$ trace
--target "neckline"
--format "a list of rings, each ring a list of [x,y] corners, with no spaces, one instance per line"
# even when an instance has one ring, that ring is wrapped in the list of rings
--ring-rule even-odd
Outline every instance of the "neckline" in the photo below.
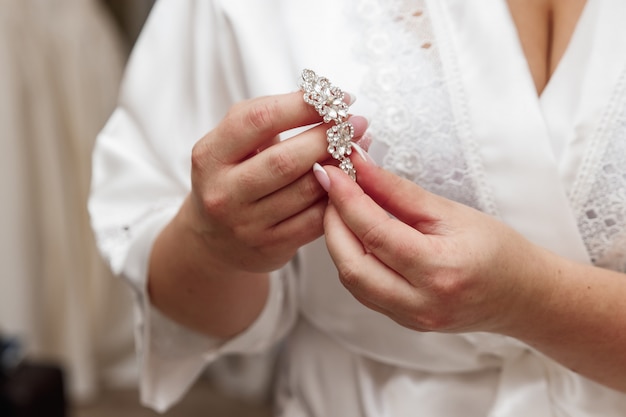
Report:
[[[584,84],[589,82],[590,72],[588,67],[592,59],[592,54],[594,46],[594,35],[599,35],[600,31],[596,29],[598,17],[598,1],[588,0],[581,15],[567,47],[553,74],[542,93],[537,97],[549,135],[550,141],[556,161],[562,166],[567,149],[576,136],[575,128],[581,122],[577,119],[581,113],[579,106],[583,105]]]
[[[507,14],[508,20],[513,28],[513,32],[515,35],[515,44],[521,55],[524,59],[529,75],[535,86],[535,93],[539,99],[551,84],[551,80],[561,72],[563,72],[562,68],[567,66],[567,56],[571,54],[571,49],[576,49],[579,43],[579,34],[588,19],[588,15],[589,3],[594,0],[586,0],[569,35],[565,47],[559,57],[558,61],[551,71],[546,68],[546,77],[543,84],[539,90],[535,82],[528,51],[524,48],[524,44],[518,23],[518,17],[514,13],[508,0],[502,0]],[[548,41],[553,43],[553,38]],[[545,65],[551,65],[547,61]],[[549,32],[553,29],[546,29]]]
[[[466,0],[437,1],[433,0],[429,3],[436,10],[441,9],[442,24],[448,26],[441,29],[442,37],[450,36],[449,50],[443,51],[444,67],[459,77],[459,90],[467,99],[459,98],[459,103],[465,103],[464,113],[469,122],[461,133],[470,136],[462,140],[471,141],[480,165],[474,168],[481,171],[486,190],[494,204],[496,215],[502,220],[524,234],[531,241],[566,257],[584,262],[589,262],[588,254],[578,230],[576,220],[559,174],[557,164],[549,142],[549,134],[535,86],[520,45],[513,21],[503,0],[483,0],[479,7]]]
[[[590,141],[596,142],[601,135],[606,121],[604,115],[615,105],[616,91],[622,81],[626,67],[626,55],[617,52],[626,49],[626,39],[621,18],[626,12],[626,3],[622,0],[588,0],[584,16],[579,23],[572,46],[564,57],[558,75],[540,97],[539,103],[550,138],[555,158],[559,165],[559,174],[567,189],[568,194],[577,193],[578,171],[585,157],[589,152]]]
[[[588,30],[592,25],[592,18],[594,14],[592,12],[594,0],[587,0],[577,21],[569,39],[567,45],[554,70],[550,76],[541,92],[537,94],[538,100],[541,101],[546,94],[551,94],[550,92],[555,90],[554,85],[559,83],[559,78],[566,77],[568,72],[575,70],[577,66],[573,59],[581,49],[586,47],[585,36]],[[518,42],[522,55],[525,57],[530,75],[530,69],[518,35]],[[512,23],[515,27],[515,24],[511,18]]]

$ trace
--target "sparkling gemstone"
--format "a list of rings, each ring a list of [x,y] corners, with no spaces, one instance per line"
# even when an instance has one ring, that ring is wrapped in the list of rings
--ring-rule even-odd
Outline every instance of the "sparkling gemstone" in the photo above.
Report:
[[[328,151],[335,159],[339,160],[352,153],[352,143],[351,141],[354,135],[354,126],[349,122],[344,122],[334,126],[327,130]]]
[[[356,171],[351,161],[348,157],[352,152],[352,143],[351,141],[354,136],[354,128],[352,124],[343,120],[348,118],[349,105],[344,102],[345,95],[341,89],[332,85],[330,81],[325,77],[318,76],[314,71],[307,69],[303,69],[301,76],[302,79],[299,86],[303,93],[303,98],[306,103],[314,107],[320,116],[322,116],[325,123],[334,122],[334,126],[327,130],[328,152],[334,158],[340,161],[339,167],[354,180],[356,180]]]
[[[299,86],[304,92],[304,101],[313,106],[322,117],[326,123],[333,121],[340,124],[348,115],[348,105],[343,101],[345,96],[341,89],[332,85],[326,77],[320,77],[310,70],[304,70],[302,74],[302,81]]]
[[[351,177],[353,179],[352,180],[356,181],[356,171],[350,159],[346,157],[346,158],[342,159],[339,166],[341,170]]]

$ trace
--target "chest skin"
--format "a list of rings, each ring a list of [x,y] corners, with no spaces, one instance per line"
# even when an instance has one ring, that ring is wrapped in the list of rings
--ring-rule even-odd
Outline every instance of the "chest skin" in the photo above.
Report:
[[[538,95],[542,93],[559,63],[569,43],[587,0],[507,0],[510,12],[517,29],[518,35],[531,72]]]

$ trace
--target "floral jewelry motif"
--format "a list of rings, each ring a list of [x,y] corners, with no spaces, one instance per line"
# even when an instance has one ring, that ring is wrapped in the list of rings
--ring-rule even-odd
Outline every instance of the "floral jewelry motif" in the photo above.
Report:
[[[304,101],[314,107],[317,111],[319,115],[323,117],[326,124],[332,121],[340,123],[348,116],[348,105],[343,101],[344,97],[344,93],[340,88],[333,86],[326,77],[317,76],[312,70],[305,69],[302,73],[302,81],[299,88],[304,92]]]
[[[346,157],[342,159],[339,166],[342,171],[349,175],[352,179],[352,180],[356,181],[356,171],[350,159]]]
[[[346,156],[350,155],[352,151],[352,143],[351,141],[354,135],[354,128],[352,124],[348,122],[343,122],[334,126],[327,130],[328,152],[330,154],[337,160],[341,160]]]
[[[308,69],[303,69],[301,76],[302,80],[299,86],[304,93],[303,98],[306,103],[314,107],[319,115],[323,117],[324,123],[334,122],[336,124],[327,130],[328,152],[335,159],[340,161],[340,168],[354,180],[356,180],[356,171],[348,157],[352,151],[352,139],[354,135],[354,128],[352,124],[347,121],[349,106],[344,101],[345,96],[343,92],[339,87],[335,86],[325,77],[319,76],[313,71]]]

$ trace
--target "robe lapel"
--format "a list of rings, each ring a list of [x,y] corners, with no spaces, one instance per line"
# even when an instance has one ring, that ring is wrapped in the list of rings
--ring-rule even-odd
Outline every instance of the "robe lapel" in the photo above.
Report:
[[[608,141],[602,139],[605,114],[610,114],[610,107],[615,95],[621,93],[619,88],[626,64],[626,39],[623,35],[623,21],[626,16],[626,2],[619,0],[588,0],[585,10],[571,43],[554,75],[541,98],[541,105],[551,136],[561,143],[562,149],[556,149],[560,176],[574,205],[580,204],[579,198],[584,198],[589,190],[579,183],[581,168],[585,163],[590,164],[599,162],[588,156],[592,153],[597,156],[604,154],[604,148]]]
[[[438,16],[432,16],[437,39],[448,39],[450,44],[441,46],[444,69],[452,74],[450,78],[459,80],[458,88],[452,92],[458,118],[461,122],[461,134],[477,157],[477,176],[481,177],[493,203],[495,213],[505,222],[523,234],[531,241],[568,258],[588,263],[589,258],[558,171],[558,167],[550,143],[548,130],[541,111],[535,89],[514,25],[504,0],[482,0],[490,4],[473,7],[474,3],[466,0],[430,1],[430,7]]]

